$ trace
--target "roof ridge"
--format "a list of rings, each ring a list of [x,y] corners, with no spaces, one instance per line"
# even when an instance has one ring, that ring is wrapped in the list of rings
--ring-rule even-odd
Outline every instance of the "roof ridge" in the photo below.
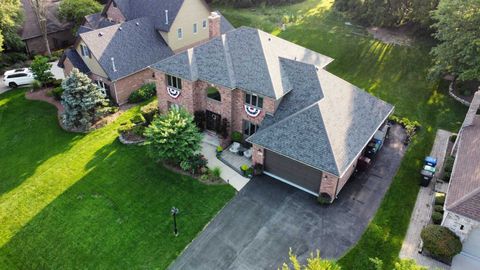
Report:
[[[233,69],[234,69],[227,40],[226,39],[226,34],[222,34],[220,38],[224,48],[226,62],[227,66],[227,70],[229,77],[230,82],[234,89],[237,85],[236,82],[235,73]]]

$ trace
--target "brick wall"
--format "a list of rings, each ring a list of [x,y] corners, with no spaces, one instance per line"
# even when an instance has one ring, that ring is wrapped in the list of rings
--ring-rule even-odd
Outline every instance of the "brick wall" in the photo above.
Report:
[[[128,102],[128,98],[132,92],[136,90],[146,83],[155,82],[155,78],[153,76],[153,71],[148,68],[143,70],[119,80],[114,83],[114,87],[112,87],[111,91],[116,91],[116,93],[112,92],[112,96],[119,105],[124,104]]]
[[[115,7],[114,8],[113,2],[112,2],[106,12],[107,18],[116,22],[117,23],[124,22],[126,19],[124,15],[122,13],[119,8]]]
[[[330,203],[331,202],[335,199],[336,194],[337,184],[339,180],[339,178],[333,175],[323,172],[320,188],[319,193],[320,197],[323,194],[327,194],[331,199]]]
[[[461,241],[463,242],[470,232],[474,229],[480,227],[480,222],[474,220],[455,213],[450,211],[446,210],[444,214],[444,218],[441,225],[448,228],[460,237]],[[463,224],[463,229],[462,227]]]
[[[260,146],[256,145],[253,145],[253,147],[252,160],[253,164],[259,164],[263,165],[264,163],[264,148]]]

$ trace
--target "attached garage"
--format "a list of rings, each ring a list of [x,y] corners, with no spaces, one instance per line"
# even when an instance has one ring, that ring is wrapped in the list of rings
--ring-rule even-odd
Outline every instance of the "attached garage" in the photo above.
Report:
[[[276,153],[265,149],[264,153],[265,157],[264,162],[264,170],[266,174],[288,184],[292,185],[313,195],[318,196],[322,177],[322,173],[321,171]]]

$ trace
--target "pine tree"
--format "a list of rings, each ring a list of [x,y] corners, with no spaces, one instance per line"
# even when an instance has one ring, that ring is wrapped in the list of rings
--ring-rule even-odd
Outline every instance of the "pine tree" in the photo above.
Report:
[[[62,122],[64,126],[72,130],[87,131],[91,128],[92,123],[107,111],[108,101],[98,86],[92,83],[91,79],[77,69],[73,69],[71,73],[62,83],[62,88],[64,89],[61,102],[65,110],[62,116]]]

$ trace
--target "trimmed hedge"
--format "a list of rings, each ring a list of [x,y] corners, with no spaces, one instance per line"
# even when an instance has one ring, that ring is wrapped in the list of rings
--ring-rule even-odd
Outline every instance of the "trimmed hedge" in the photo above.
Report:
[[[441,205],[435,205],[434,207],[434,211],[442,213],[444,212],[443,206]]]
[[[154,97],[156,93],[156,86],[154,83],[150,83],[144,85],[130,94],[128,101],[131,103],[137,103],[145,101],[150,99]]]
[[[153,121],[155,114],[156,116],[159,112],[158,102],[157,100],[153,100],[153,101],[144,106],[142,106],[140,110],[142,114],[146,121],[147,125],[151,123]]]
[[[432,218],[433,223],[438,225],[441,224],[443,218],[443,214],[439,212],[435,211],[432,214],[431,218]]]
[[[441,260],[451,261],[452,258],[457,254],[461,252],[462,248],[462,244],[458,236],[448,229],[448,228],[438,225],[429,224],[423,229],[421,233],[421,237],[423,241],[424,247],[432,256],[436,257]]]
[[[435,199],[435,205],[441,205],[443,206],[445,202],[445,195],[439,195],[441,196],[436,196]]]

